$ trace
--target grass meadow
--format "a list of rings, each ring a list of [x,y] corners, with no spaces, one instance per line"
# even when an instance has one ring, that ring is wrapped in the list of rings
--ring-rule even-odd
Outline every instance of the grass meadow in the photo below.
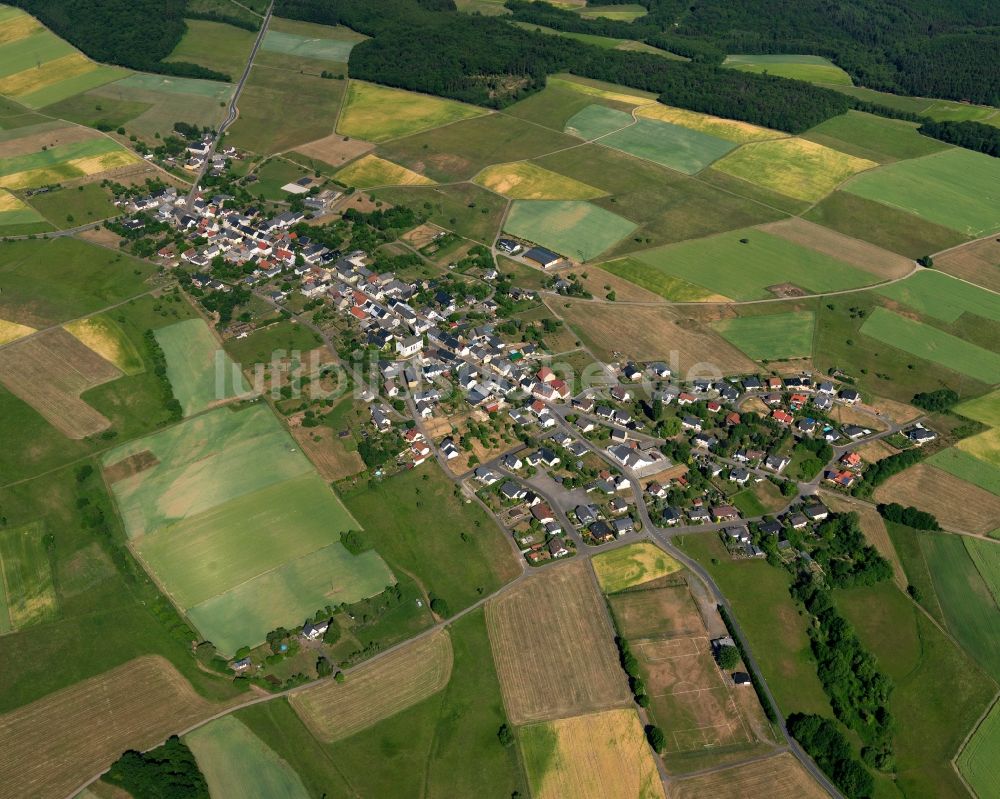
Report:
[[[346,38],[316,38],[299,34],[269,29],[262,44],[262,50],[293,56],[342,63],[347,63],[351,51],[357,42]]]
[[[265,796],[271,799],[309,799],[309,794],[294,770],[240,721],[231,715],[217,719],[184,736],[184,741],[191,749],[206,780],[213,799],[240,799],[249,795]]]
[[[24,189],[91,175],[138,162],[139,158],[110,138],[96,136],[89,139],[55,146],[45,150],[0,159],[0,186],[10,189]]]
[[[878,280],[875,275],[783,238],[752,229],[744,229],[636,253],[633,257],[649,269],[634,276],[639,285],[659,294],[662,287],[660,283],[662,274],[701,286],[711,292],[737,300],[765,299],[774,296],[767,287],[789,283],[810,292],[836,291],[870,284]]]
[[[451,230],[459,235],[481,243],[490,244],[494,241],[506,204],[503,198],[472,183],[437,187],[399,187],[377,190],[373,193],[373,198],[396,204],[406,204],[426,210],[431,222]]]
[[[1000,703],[996,703],[980,725],[959,756],[957,762],[958,768],[979,796],[989,796],[991,791],[1000,783]]]
[[[576,201],[516,201],[512,206],[504,223],[504,230],[513,235],[548,248],[560,254],[582,262],[593,259],[610,248],[636,228],[635,223],[591,203]]]
[[[652,542],[641,542],[626,547],[622,547],[599,555],[592,559],[593,567],[602,591],[607,594],[612,594],[668,575],[681,570],[681,565]]]
[[[191,319],[168,326],[155,331],[156,340],[166,356],[168,376],[175,396],[180,403],[186,417],[204,410],[222,401],[248,392],[250,388],[242,374],[228,357],[203,320]]]
[[[924,533],[919,535],[919,542],[930,570],[936,595],[941,605],[948,628],[965,649],[995,681],[1000,676],[1000,637],[996,633],[1000,620],[1000,610],[989,586],[977,569],[960,536]]]
[[[100,314],[72,322],[64,326],[68,332],[102,357],[113,364],[126,375],[135,375],[144,371],[144,361],[142,356],[134,342],[112,317],[105,314]]]
[[[337,129],[338,133],[375,142],[382,142],[461,120],[483,115],[486,111],[477,107],[435,97],[354,80],[348,87]]]
[[[766,73],[771,75],[814,83],[846,85],[851,85],[852,81],[848,73],[824,57],[811,55],[777,54],[773,55],[759,54],[750,55],[728,55],[723,65],[742,71],[760,74]]]
[[[1000,355],[931,326],[911,319],[879,307],[874,309],[860,329],[861,333],[902,351],[961,373],[988,384],[1000,383]]]
[[[90,183],[75,187],[66,187],[38,194],[31,198],[31,207],[58,228],[67,228],[105,219],[120,213],[113,203],[113,197],[109,191],[98,183]],[[0,225],[3,221],[3,217],[0,213]]]
[[[655,119],[639,118],[634,124],[600,139],[600,144],[618,149],[629,154],[676,170],[689,175],[693,175],[727,154],[736,146],[733,142],[695,130]]]
[[[851,180],[845,187],[845,191],[916,215],[936,224],[950,228],[963,235],[974,238],[1000,231],[1000,166],[994,158],[959,148],[952,148],[941,153],[888,165]]]
[[[811,357],[815,324],[815,314],[809,310],[768,315],[740,317],[716,322],[712,326],[717,332],[752,358],[759,361]]]
[[[52,227],[39,212],[9,192],[0,190],[0,234],[11,235],[17,235],[35,233],[50,229]]]
[[[615,131],[633,124],[633,116],[629,113],[606,105],[592,104],[583,108],[565,122],[564,132],[588,140],[603,137]]]
[[[237,80],[242,74],[256,37],[256,32],[215,21],[196,19],[186,19],[185,23],[187,30],[175,48],[165,60],[169,62],[180,62],[193,63],[230,76],[231,80]]]
[[[26,240],[0,243],[0,277],[3,281],[3,291],[0,295],[0,318],[40,328],[77,318],[144,292],[148,287],[144,282],[154,271],[151,264],[77,239],[62,238],[49,240]]]
[[[968,313],[995,321],[1000,321],[1000,295],[980,288],[937,271],[923,269],[903,281],[877,289],[877,293],[903,304],[923,315],[948,323],[956,322],[962,314]]]
[[[880,667],[893,681],[895,686],[889,700],[889,709],[896,721],[894,737],[900,795],[908,796],[961,797],[967,795],[950,763],[968,732],[992,699],[996,686],[955,643],[922,614],[897,586],[887,581],[871,587],[838,590],[833,594],[836,605],[855,629],[864,646],[876,656]]]
[[[947,149],[948,145],[935,139],[919,134],[916,129],[917,123],[891,119],[857,111],[851,110],[844,114],[833,117],[810,129],[803,137],[807,139],[857,157],[884,163],[920,157]]]
[[[14,527],[4,527],[0,532],[0,572],[2,579],[0,586],[0,634],[16,630],[51,619],[59,611],[51,567],[51,560],[45,544],[46,528],[42,522],[36,521],[28,524]]]
[[[1000,496],[1000,466],[978,457],[962,449],[956,447],[952,447],[935,453],[928,459],[928,463],[959,478]]]

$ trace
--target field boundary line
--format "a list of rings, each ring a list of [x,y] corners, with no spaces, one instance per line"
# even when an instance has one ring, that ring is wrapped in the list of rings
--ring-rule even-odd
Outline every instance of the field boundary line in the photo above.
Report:
[[[966,779],[958,766],[958,760],[977,732],[1000,702],[1000,692],[998,692],[986,709],[976,721],[973,725],[970,731],[963,740],[956,753],[950,761],[950,765],[970,794],[978,799],[980,795],[971,785]]]

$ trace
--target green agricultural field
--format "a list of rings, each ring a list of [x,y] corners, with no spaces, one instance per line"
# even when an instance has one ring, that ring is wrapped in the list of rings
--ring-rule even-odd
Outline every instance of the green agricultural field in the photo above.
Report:
[[[1000,703],[996,703],[980,725],[959,756],[957,762],[958,768],[980,797],[987,797],[1000,782]]]
[[[919,541],[932,575],[934,587],[950,631],[981,667],[996,679],[1000,674],[1000,636],[996,633],[1000,622],[1000,611],[987,583],[980,574],[968,553],[961,537],[956,535],[919,533]]]
[[[89,127],[103,129],[114,129],[125,124],[152,108],[154,103],[113,97],[106,93],[115,90],[107,85],[102,93],[88,92],[78,94],[46,107],[45,112],[58,118],[72,121]],[[116,91],[120,96],[125,93],[120,89]]]
[[[953,148],[934,155],[888,165],[852,180],[845,187],[845,191],[913,214],[973,238],[1000,231],[1000,161],[989,156],[958,148]]]
[[[256,32],[215,21],[189,19],[184,21],[187,31],[175,48],[165,60],[169,62],[180,62],[193,63],[224,74],[235,80],[243,73],[256,37]]]
[[[864,646],[876,656],[880,667],[894,683],[888,706],[896,722],[893,737],[898,775],[898,791],[886,792],[887,796],[963,797],[967,795],[950,762],[976,721],[989,705],[996,686],[959,647],[910,602],[891,581],[874,586],[834,591],[834,602],[855,629]]]
[[[32,153],[0,159],[0,185],[13,189],[20,189],[60,182],[64,180],[81,177],[136,162],[139,158],[110,138],[98,136],[87,140],[64,144]]]
[[[9,235],[17,235],[33,233],[51,229],[51,225],[36,210],[6,191],[0,190],[0,234]]]
[[[104,154],[120,148],[117,143],[106,137],[96,136],[85,140],[59,145],[32,153],[0,159],[0,176],[6,176],[21,172],[57,166],[71,160]]]
[[[982,539],[970,537],[964,537],[964,542],[968,553],[979,573],[987,585],[995,601],[1000,604],[1000,544]]]
[[[167,374],[174,392],[186,416],[199,412],[225,400],[248,393],[251,389],[239,369],[228,357],[203,320],[191,319],[155,331],[156,340],[164,352],[167,362]]]
[[[351,51],[358,42],[340,39],[311,38],[306,36],[269,29],[262,44],[262,50],[293,56],[343,63],[347,63]]]
[[[121,213],[112,202],[113,196],[108,189],[104,188],[98,183],[90,183],[77,187],[60,189],[35,195],[31,199],[31,204],[36,211],[60,228],[66,228],[102,220]]]
[[[635,257],[631,256],[602,263],[602,268],[631,282],[645,287],[673,302],[696,302],[724,298],[700,286],[662,272],[657,272]]]
[[[802,217],[845,234],[915,259],[933,253],[943,250],[967,241],[967,237],[952,229],[932,223],[916,215],[843,191],[837,191],[807,211]]]
[[[504,110],[504,115],[516,117],[561,132],[566,130],[574,116],[598,102],[597,98],[577,90],[573,84],[550,77],[545,88],[540,92],[535,93]],[[609,103],[606,107],[612,110],[617,109],[624,111],[628,106],[617,103]]]
[[[40,328],[89,314],[149,290],[144,281],[155,271],[151,264],[102,247],[71,238],[24,241],[0,243],[0,277],[3,287],[0,297],[0,318]]]
[[[672,168],[689,175],[697,173],[735,148],[735,143],[691,129],[652,119],[640,118],[634,124],[602,138],[600,143],[637,157]]]
[[[894,120],[857,111],[851,110],[846,113],[832,118],[809,130],[803,137],[807,139],[852,155],[882,163],[919,157],[947,149],[949,145],[916,132],[917,124],[900,120]]]
[[[529,161],[522,161],[505,164],[497,164],[486,168],[476,176],[475,182],[495,192],[514,199],[542,199],[581,200],[592,199],[603,195],[604,191],[543,168]]]
[[[130,72],[122,68],[103,65],[92,65],[89,69],[81,74],[60,80],[30,92],[18,96],[18,101],[29,108],[43,108],[128,76]]]
[[[994,321],[1000,321],[1000,295],[937,271],[921,270],[905,280],[875,290],[880,294],[905,305],[921,314],[948,323],[956,322],[962,314],[967,312]]]
[[[837,291],[876,282],[875,275],[779,237],[751,229],[745,229],[637,253],[634,258],[648,267],[650,276],[639,275],[638,285],[657,292],[659,274],[664,273],[703,287],[713,293],[737,300],[763,299],[773,296],[766,287],[789,283],[811,292]]]
[[[772,55],[755,54],[751,55],[730,55],[725,58],[724,65],[741,71],[764,74],[816,83],[828,84],[851,85],[852,81],[848,73],[825,58],[813,55]]]
[[[646,15],[649,10],[643,6],[638,4],[624,4],[620,5],[598,6],[587,6],[579,12],[582,18],[601,18],[629,22]]]
[[[467,503],[455,496],[453,484],[436,469],[414,469],[357,489],[343,489],[343,502],[366,531],[366,536],[394,569],[416,575],[429,593],[444,599],[451,613],[458,612],[521,573],[506,536],[476,503]]]
[[[228,501],[134,539],[134,549],[168,589],[171,596],[181,607],[189,608],[263,574],[276,563],[302,557],[339,541],[339,534],[359,526],[319,477],[312,471],[293,479],[279,482]]]
[[[493,164],[526,160],[579,144],[578,139],[502,114],[491,114],[458,122],[390,142],[379,148],[378,154],[419,173],[441,182],[470,179],[484,168]]]
[[[762,561],[735,561],[730,558],[714,532],[702,534],[687,534],[677,541],[678,546],[701,563],[717,582],[730,603],[736,618],[747,637],[751,648],[783,716],[795,712],[815,713],[832,717],[830,705],[817,675],[807,633],[807,619],[800,615],[788,591],[790,576],[782,569],[773,567]]]
[[[71,55],[77,52],[72,46],[46,29],[42,28],[22,38],[7,42],[0,46],[0,77],[4,77],[43,65],[62,57]]]
[[[777,360],[793,358],[807,358],[812,355],[815,315],[811,310],[768,315],[739,317],[714,323],[712,327],[727,340],[755,360]]]
[[[472,183],[438,187],[398,187],[376,190],[373,194],[374,198],[396,204],[407,204],[427,211],[430,221],[442,227],[452,230],[459,235],[481,243],[491,244],[499,231],[501,219],[506,205],[505,199]]]
[[[849,155],[802,138],[792,137],[745,144],[715,164],[715,169],[796,199],[813,202],[819,200],[855,174],[877,166],[876,162]]]
[[[978,458],[962,449],[952,447],[936,453],[928,459],[929,463],[959,478],[1000,496],[1000,466]]]
[[[991,427],[1000,427],[1000,390],[962,403],[953,408],[954,412],[961,415],[981,422]]]
[[[0,529],[0,572],[2,579],[0,586],[0,634],[51,619],[58,611],[57,599],[51,569],[51,562],[45,543],[46,528],[40,521],[25,525]]]
[[[611,196],[593,201],[599,206],[638,223],[640,227],[607,253],[612,257],[669,243],[706,236],[722,231],[746,227],[782,218],[784,214],[774,208],[711,186],[699,178],[692,178],[674,170],[635,158],[619,151],[597,145],[584,145],[536,159],[539,165],[606,191]]]
[[[289,560],[254,578],[187,610],[187,615],[202,634],[224,653],[231,654],[244,645],[254,646],[263,642],[267,632],[279,626],[292,627],[311,617],[317,609],[329,605],[349,604],[380,593],[395,582],[394,575],[374,550],[353,556],[338,542],[293,560]]]
[[[241,95],[240,117],[227,132],[227,141],[235,146],[263,155],[292,150],[297,146],[319,139],[331,134],[346,86],[346,81],[323,79],[318,75],[265,66],[256,62]],[[273,109],[295,106],[296,114],[276,114]]]
[[[861,327],[861,333],[905,352],[969,376],[988,384],[1000,383],[1000,354],[990,351],[926,324],[899,315],[879,307],[875,309]]]
[[[64,326],[68,332],[102,357],[116,366],[126,375],[137,375],[145,370],[143,357],[134,341],[114,319],[106,314],[100,314],[72,322]]]
[[[343,110],[337,125],[337,131],[342,134],[375,142],[381,142],[409,135],[417,132],[485,114],[485,110],[458,102],[359,81],[351,81],[347,91]]]
[[[302,167],[281,157],[274,157],[264,162],[254,173],[258,179],[252,186],[253,195],[262,195],[267,199],[275,201],[287,201],[287,194],[281,187],[305,177],[311,177],[310,173]]]
[[[191,749],[206,780],[213,799],[242,799],[248,796],[258,796],[270,799],[309,799],[309,795],[297,774],[288,764],[235,717],[227,716],[216,720],[186,735],[183,740]]]
[[[579,111],[565,122],[564,132],[588,140],[606,136],[615,131],[633,124],[634,120],[631,114],[604,105],[590,104]]]
[[[285,357],[294,350],[304,354],[323,344],[316,333],[303,325],[287,321],[280,321],[267,326],[259,328],[244,339],[228,339],[223,346],[235,362],[245,368],[255,363],[270,363],[273,357]]]
[[[138,471],[120,466],[108,475],[128,536],[132,538],[151,533],[163,526],[181,521],[274,484],[308,474],[312,467],[290,436],[266,406],[257,405],[238,411],[223,407],[116,448],[103,455],[101,462],[106,471],[131,458],[147,467]]]
[[[387,160],[369,153],[336,172],[335,179],[342,184],[367,189],[383,186],[414,185],[431,185],[435,182],[427,177]]]
[[[504,230],[513,235],[548,248],[558,253],[579,261],[586,261],[594,258],[611,247],[635,229],[635,223],[588,202],[574,201],[515,201],[512,206],[504,223]]]

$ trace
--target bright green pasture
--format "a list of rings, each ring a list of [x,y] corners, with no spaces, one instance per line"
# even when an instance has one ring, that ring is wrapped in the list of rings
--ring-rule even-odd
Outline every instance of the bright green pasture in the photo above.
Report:
[[[825,58],[813,55],[730,55],[725,58],[724,65],[742,71],[767,74],[816,83],[847,85],[852,85],[852,80],[848,73]]]
[[[969,376],[988,384],[1000,383],[1000,354],[990,351],[926,324],[904,317],[882,308],[875,308],[860,329],[862,333],[903,351]]]
[[[143,281],[153,273],[153,265],[121,253],[76,239],[66,237],[52,240],[28,240],[0,243],[0,318],[40,328],[83,316],[141,293],[149,288]]]
[[[963,538],[967,550],[969,555],[989,589],[996,602],[1000,603],[1000,543],[967,536]]]
[[[902,281],[877,289],[877,293],[899,302],[927,316],[949,323],[955,322],[965,312],[996,321],[1000,321],[1000,295],[937,271],[922,270]]]
[[[155,336],[167,359],[167,375],[186,416],[202,411],[221,401],[246,393],[250,388],[238,367],[234,365],[214,337],[204,321],[200,319],[190,319],[156,330]]]
[[[0,565],[2,569],[2,582],[0,586],[0,634],[52,618],[57,613],[57,601],[48,552],[42,540],[47,530],[40,521],[25,525],[0,529]]]
[[[183,739],[191,749],[206,780],[213,799],[243,799],[250,796],[266,797],[266,799],[309,799],[309,795],[296,772],[280,757],[235,717],[227,716],[216,720],[186,735]]]
[[[635,223],[590,203],[581,201],[541,201],[514,201],[504,225],[504,230],[511,234],[550,249],[559,254],[581,261],[590,260],[622,239],[636,228]]]
[[[1000,674],[1000,612],[988,585],[969,556],[961,536],[944,534],[920,534],[920,545],[930,569],[934,586],[950,631],[981,666],[996,679]]]
[[[773,360],[810,357],[812,353],[815,315],[812,311],[801,311],[761,316],[739,317],[714,323],[713,328],[727,340],[755,360]]]
[[[96,88],[129,75],[129,71],[121,68],[104,65],[95,65],[95,68],[85,73],[61,80],[28,93],[18,96],[18,101],[29,108],[41,108]]]
[[[1000,702],[998,702],[983,721],[958,757],[957,764],[960,771],[980,797],[988,797],[1000,783]]]
[[[180,606],[189,608],[263,574],[282,562],[304,556],[339,541],[339,534],[358,525],[316,473],[310,472],[294,479],[273,484],[134,539],[135,549]]]
[[[851,110],[846,113],[829,119],[809,130],[802,137],[852,155],[884,163],[928,155],[948,148],[947,144],[917,132],[918,124],[900,120],[895,120],[857,111]]]
[[[633,123],[633,118],[630,114],[600,104],[591,104],[582,109],[572,116],[565,124],[564,132],[589,140],[604,136]]]
[[[101,136],[55,146],[46,150],[0,159],[0,177],[30,170],[55,166],[74,159],[100,155],[120,150],[121,146],[112,139]]]
[[[1000,496],[1000,467],[976,457],[961,449],[953,447],[938,452],[929,458],[928,462],[938,468],[994,494]]]
[[[109,190],[96,183],[89,183],[76,187],[67,187],[35,195],[29,199],[33,208],[58,227],[65,228],[105,219],[121,213],[112,202],[113,196]]]
[[[283,54],[343,63],[347,62],[351,51],[358,42],[339,39],[311,38],[305,36],[273,30],[269,30],[266,35],[262,44],[262,49]]]
[[[0,78],[23,71],[76,52],[72,46],[46,29],[42,29],[23,38],[0,45]]]
[[[677,170],[686,174],[695,174],[736,147],[735,143],[688,128],[661,121],[639,117],[635,124],[602,138],[601,143],[627,153]]]
[[[953,409],[955,413],[974,419],[992,427],[1000,427],[1000,391],[995,391],[989,394],[963,402]]]
[[[650,278],[635,281],[641,286],[657,292],[657,273],[665,273],[704,287],[712,292],[737,300],[763,299],[772,296],[766,287],[784,283],[790,283],[812,292],[826,292],[852,288],[876,282],[877,276],[779,237],[752,229],[744,229],[637,253],[632,257],[650,267]]]
[[[189,609],[188,615],[200,632],[226,654],[231,654],[244,645],[254,646],[262,642],[267,632],[278,626],[290,626],[302,623],[320,608],[353,602],[380,593],[395,582],[395,577],[380,556],[373,549],[354,556],[338,542],[294,560],[288,561],[261,575]]]
[[[952,148],[947,151],[917,159],[895,163],[857,176],[844,187],[845,191],[907,211],[971,237],[977,237],[1000,231],[1000,159],[958,148]]]
[[[0,210],[0,229],[7,227],[40,223],[44,224],[45,220],[39,212],[28,205],[20,204],[20,206],[9,210]],[[0,204],[4,200],[6,193],[0,190]]]
[[[112,487],[130,538],[150,533],[167,524],[183,520],[263,488],[311,472],[312,466],[267,406],[257,405],[240,411],[221,408],[116,448],[103,456],[102,465],[107,468],[131,456],[148,451],[157,459],[157,464],[132,476],[116,481]]]

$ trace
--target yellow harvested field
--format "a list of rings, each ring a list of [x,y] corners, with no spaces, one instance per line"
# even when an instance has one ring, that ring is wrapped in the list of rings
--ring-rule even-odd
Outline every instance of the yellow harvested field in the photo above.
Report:
[[[48,421],[68,437],[80,439],[104,430],[110,425],[109,420],[81,399],[79,394],[90,388],[120,377],[122,372],[62,329],[53,329],[0,349],[0,382],[12,393],[30,405]]]
[[[883,519],[873,504],[852,499],[836,492],[822,491],[822,495],[825,505],[837,513],[858,512],[862,531],[866,539],[892,566],[895,580],[899,587],[905,590],[907,581],[901,562],[889,536]]]
[[[518,730],[532,796],[536,799],[663,799],[665,795],[653,755],[647,743],[638,717],[633,709],[609,711],[563,719]]]
[[[656,103],[656,95],[639,91],[632,92],[624,87],[616,87],[610,90],[594,83],[588,82],[584,79],[570,79],[557,76],[549,76],[547,85],[570,89],[583,94],[635,106],[644,106]]]
[[[787,133],[742,122],[664,105],[655,102],[638,109],[636,115],[666,122],[698,131],[741,144],[749,142],[788,137]]]
[[[898,453],[900,451],[884,441],[884,439],[880,439],[862,445],[854,450],[868,463],[874,463],[885,458]]]
[[[88,73],[96,69],[96,65],[80,53],[74,52],[31,68],[0,78],[0,94],[16,97],[30,93],[54,83]]]
[[[957,448],[985,462],[1000,466],[1000,427],[995,427],[982,433],[963,439],[956,444]]]
[[[791,753],[784,752],[773,757],[691,778],[675,780],[671,784],[671,799],[758,799],[763,796],[772,799],[828,799],[828,795],[805,770],[799,761]]]
[[[744,144],[714,164],[714,168],[793,198],[811,202],[819,200],[855,174],[879,166],[875,162],[845,154],[814,142],[796,137],[792,137],[759,142]]]
[[[133,164],[141,160],[138,156],[127,150],[122,149],[112,152],[70,160],[68,164],[81,171],[83,175],[91,175]]]
[[[663,577],[681,570],[681,564],[653,543],[644,541],[599,554],[592,558],[593,567],[602,590],[607,594],[615,593]]]
[[[160,657],[146,656],[128,662],[108,672],[78,683],[4,715],[0,716],[0,799],[19,799],[26,796],[57,799],[70,795],[84,780],[103,771],[127,749],[143,750],[157,745],[169,735],[190,726],[216,712],[217,708],[199,696],[169,662]]]
[[[0,319],[0,345],[8,344],[32,333],[36,331],[34,328],[6,320]]]
[[[291,705],[314,734],[323,741],[330,742],[345,738],[416,704],[443,689],[450,679],[454,656],[448,631],[440,629],[351,672],[343,684],[330,680],[292,693],[289,699]]]
[[[988,534],[998,527],[997,521],[1000,517],[1000,497],[925,463],[918,463],[889,479],[875,490],[874,499],[878,502],[896,502],[905,506],[914,506],[935,515],[943,527],[950,530]]]
[[[614,635],[605,606],[586,561],[577,561],[547,570],[543,576],[528,579],[486,604],[486,621],[508,717],[515,724],[554,719],[574,714],[629,705],[631,699],[613,641]]]
[[[962,245],[934,258],[934,268],[1000,293],[1000,240],[993,235],[985,238]]]
[[[141,162],[140,157],[124,148],[99,155],[77,158],[52,166],[26,170],[0,177],[0,185],[9,189],[20,189],[51,184],[58,184],[76,178],[89,176]]]
[[[27,14],[21,13],[9,18],[5,18],[0,25],[0,45],[17,41],[43,29],[43,26],[33,17]]]
[[[513,199],[534,200],[586,200],[606,195],[604,191],[571,178],[543,168],[530,162],[523,161],[494,165],[484,168],[472,181],[493,191]]]
[[[142,358],[130,341],[108,317],[96,316],[68,323],[63,328],[75,338],[126,374],[137,374],[143,370]]]
[[[351,79],[348,87],[337,128],[338,133],[372,142],[382,142],[461,120],[481,116],[489,112],[478,107],[436,97]]]
[[[369,154],[343,168],[335,174],[336,179],[351,186],[364,189],[388,186],[432,185],[436,182],[425,176],[372,154]]]
[[[679,636],[688,637],[706,634],[706,628],[689,588],[685,582],[667,584],[666,579],[648,583],[639,588],[611,595],[609,599],[620,634],[629,640],[667,636]]]
[[[374,149],[374,144],[360,139],[346,137],[341,134],[333,133],[323,138],[297,147],[290,155],[294,161],[294,153],[300,153],[305,156],[319,160],[334,167],[338,167]]]
[[[877,246],[845,235],[828,228],[809,222],[798,217],[791,218],[760,226],[760,230],[858,267],[887,280],[906,276],[916,268],[914,262],[906,257],[883,249]]]

